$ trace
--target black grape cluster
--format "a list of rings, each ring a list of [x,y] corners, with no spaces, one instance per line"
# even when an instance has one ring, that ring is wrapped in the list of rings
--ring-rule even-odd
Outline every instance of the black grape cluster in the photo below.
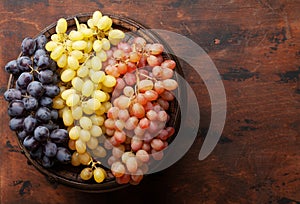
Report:
[[[9,124],[11,130],[16,131],[18,138],[22,141],[25,148],[29,151],[32,158],[39,160],[44,167],[52,167],[56,161],[64,163],[69,163],[71,159],[71,154],[65,147],[69,138],[67,130],[60,128],[57,121],[59,116],[58,111],[52,108],[53,98],[59,94],[61,89],[56,85],[59,81],[59,76],[56,72],[57,67],[55,62],[51,60],[45,48],[47,40],[43,34],[34,39],[28,37],[23,40],[22,45],[22,53],[18,58],[7,63],[5,67],[5,71],[13,75],[13,78],[16,79],[14,88],[8,89],[4,94],[5,100],[9,102],[8,109],[8,114],[11,118]]]

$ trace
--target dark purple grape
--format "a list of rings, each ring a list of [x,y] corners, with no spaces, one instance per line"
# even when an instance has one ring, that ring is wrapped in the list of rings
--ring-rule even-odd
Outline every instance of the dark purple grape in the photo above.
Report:
[[[47,123],[51,118],[51,111],[46,107],[40,107],[37,111],[35,115],[35,116],[39,121]]]
[[[34,151],[38,149],[40,145],[40,144],[35,138],[31,136],[27,136],[24,140],[23,143],[24,147],[30,151]]]
[[[51,109],[51,119],[53,120],[57,120],[59,115],[57,110],[53,109],[52,111]]]
[[[29,94],[34,97],[36,98],[40,98],[44,93],[45,91],[43,86],[42,83],[36,81],[32,81],[32,82],[28,84],[27,89],[28,94]]]
[[[40,57],[43,56],[47,55],[46,51],[43,49],[40,49],[36,50],[36,52],[34,54],[33,60],[35,64],[37,64],[39,60]]]
[[[17,63],[19,68],[22,72],[30,72],[32,70],[33,64],[31,59],[27,56],[22,56],[17,59]]]
[[[57,69],[57,65],[55,61],[54,60],[50,60],[50,62],[49,69],[53,71],[54,73]]]
[[[34,117],[30,115],[28,116],[24,119],[24,130],[28,133],[29,133],[33,132],[36,127],[38,122],[37,121],[35,117],[34,119]]]
[[[43,167],[48,168],[52,167],[54,165],[54,161],[48,157],[44,155],[42,159],[42,163]]]
[[[10,103],[8,107],[8,115],[12,117],[21,116],[23,116],[26,110],[25,109],[23,102],[20,100],[15,100],[11,102]]]
[[[45,69],[49,67],[51,61],[49,57],[50,56],[45,55],[41,55],[43,56],[40,56],[36,64],[38,68],[43,69]]]
[[[8,101],[17,100],[21,100],[22,98],[22,94],[20,90],[16,89],[7,89],[9,90],[5,91],[4,96],[5,100]]]
[[[30,151],[30,156],[34,159],[42,159],[43,153],[43,147],[42,146],[38,146],[40,147],[36,150],[32,151]]]
[[[28,72],[24,72],[18,77],[17,82],[18,86],[22,89],[26,89],[31,82],[33,81],[33,77],[32,74],[31,74]]]
[[[24,104],[25,109],[29,111],[32,111],[37,109],[39,104],[38,103],[37,99],[33,97],[25,97],[27,98],[23,98],[22,100]]]
[[[52,142],[59,143],[63,143],[67,141],[69,137],[68,134],[67,130],[63,129],[55,129],[57,130],[53,130],[50,135],[50,138]]]
[[[41,124],[41,126],[43,126],[47,128],[50,132],[56,129],[59,129],[59,125],[51,122],[45,124]]]
[[[38,77],[39,81],[43,84],[51,84],[53,81],[53,73],[52,71],[47,69],[48,70],[43,70],[39,72]]]
[[[39,36],[35,38],[36,44],[36,49],[44,49],[47,42],[47,39],[45,35],[39,35]]]
[[[58,86],[54,85],[44,85],[45,93],[44,93],[45,95],[50,97],[53,98],[58,95],[59,95],[60,91],[60,88]]]
[[[53,100],[49,97],[44,96],[40,98],[39,102],[40,106],[51,108],[53,103]]]
[[[24,138],[28,136],[28,134],[24,129],[23,131],[19,131],[17,134],[17,136],[20,140],[24,140]]]
[[[23,55],[30,56],[35,52],[36,46],[36,41],[33,39],[29,37],[26,37],[22,42],[21,48],[22,46],[22,51]]]
[[[71,160],[71,156],[70,152],[65,148],[63,147],[59,147],[57,148],[56,159],[62,163],[66,164],[70,162]]]
[[[15,82],[15,88],[20,91],[22,95],[26,95],[27,93],[26,87],[25,89],[23,89],[19,86],[17,82]]]
[[[49,157],[54,157],[56,155],[57,151],[57,145],[55,143],[48,141],[47,142],[44,147],[44,151],[43,151],[46,156]]]
[[[22,131],[23,129],[23,124],[24,118],[12,118],[9,123],[9,126],[11,130],[16,131]]]
[[[37,126],[39,127],[35,128],[34,133],[34,138],[38,141],[42,142],[47,140],[49,138],[50,132],[46,127],[42,126]]]
[[[16,76],[20,74],[20,70],[17,63],[17,60],[13,60],[9,62],[5,65],[5,71],[10,74],[14,74],[12,75]]]
[[[59,75],[55,73],[53,76],[53,82],[51,83],[55,84],[58,84],[60,81],[60,76]]]

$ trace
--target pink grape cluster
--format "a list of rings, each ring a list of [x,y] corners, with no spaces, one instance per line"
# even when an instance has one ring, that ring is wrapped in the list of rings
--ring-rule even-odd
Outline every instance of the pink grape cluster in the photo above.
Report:
[[[138,184],[148,170],[151,159],[160,160],[163,158],[163,149],[168,146],[168,138],[172,136],[175,131],[173,127],[168,127],[167,123],[170,118],[168,114],[169,103],[175,99],[172,91],[178,87],[176,80],[172,79],[176,65],[175,61],[168,59],[164,60],[162,55],[164,50],[163,45],[158,43],[148,44],[146,40],[140,37],[136,37],[130,42],[120,42],[118,45],[107,52],[108,59],[104,65],[106,74],[112,75],[117,78],[117,83],[112,94],[111,101],[113,105],[107,112],[107,117],[104,123],[106,135],[104,146],[107,150],[111,150],[112,154],[108,160],[108,164],[118,183],[122,184],[127,183]]]

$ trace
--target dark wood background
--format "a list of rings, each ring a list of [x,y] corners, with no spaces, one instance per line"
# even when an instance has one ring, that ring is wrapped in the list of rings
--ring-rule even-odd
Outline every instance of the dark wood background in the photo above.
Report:
[[[61,185],[53,185],[32,166],[27,165],[25,157],[20,153],[14,134],[8,127],[7,104],[1,96],[0,161],[0,204],[29,203],[171,203],[276,203],[281,204],[300,203],[300,80],[300,0],[170,0],[135,1],[107,0],[83,0],[79,1],[63,0],[0,0],[0,37],[1,95],[5,92],[8,76],[3,69],[7,61],[15,58],[20,51],[19,46],[24,37],[36,35],[39,31],[55,21],[60,17],[99,10],[108,13],[121,14],[139,21],[152,28],[169,30],[186,36],[200,45],[209,55],[222,75],[227,97],[228,106],[226,124],[220,141],[211,155],[202,162],[197,159],[210,119],[210,101],[205,85],[199,78],[194,76],[193,70],[184,70],[185,77],[196,91],[201,111],[201,126],[198,137],[189,151],[179,162],[161,173],[150,176],[139,185],[127,188],[116,192],[101,194],[92,194],[79,192]]]

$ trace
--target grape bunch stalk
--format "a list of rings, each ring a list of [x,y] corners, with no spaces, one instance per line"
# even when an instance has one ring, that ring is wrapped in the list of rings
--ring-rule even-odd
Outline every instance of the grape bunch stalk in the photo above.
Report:
[[[18,58],[7,63],[5,69],[11,76],[10,80],[16,79],[14,87],[7,90],[4,94],[5,100],[9,102],[8,109],[8,114],[11,118],[9,124],[11,130],[16,131],[18,137],[33,158],[39,160],[44,167],[52,167],[56,161],[63,163],[70,163],[71,159],[70,151],[66,148],[68,139],[68,132],[64,129],[59,127],[58,122],[58,111],[52,108],[53,98],[59,94],[60,90],[58,86],[59,80],[56,63],[51,60],[45,48],[47,40],[43,34],[33,39],[28,37],[23,40],[21,47],[22,52]]]

